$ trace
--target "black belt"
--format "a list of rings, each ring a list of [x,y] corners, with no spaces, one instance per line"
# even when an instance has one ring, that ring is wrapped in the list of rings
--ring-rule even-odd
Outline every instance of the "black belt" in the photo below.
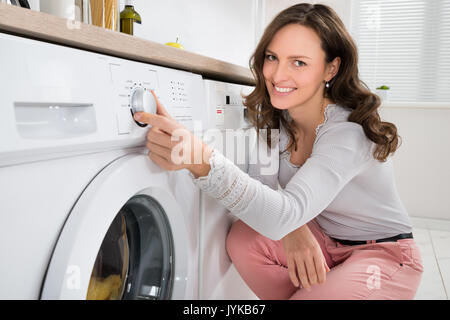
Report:
[[[374,240],[361,241],[345,240],[338,239],[332,238],[334,240],[344,245],[358,245],[374,243],[387,242],[394,242],[398,241],[396,240],[413,238],[413,234],[411,233],[403,233],[405,234],[401,234],[391,237],[382,239]]]

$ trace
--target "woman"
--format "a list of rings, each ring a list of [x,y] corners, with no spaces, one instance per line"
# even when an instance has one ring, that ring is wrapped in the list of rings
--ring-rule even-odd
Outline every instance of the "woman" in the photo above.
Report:
[[[269,134],[264,141],[267,147],[280,151],[279,168],[276,178],[282,189],[268,182],[270,178],[257,172],[258,166],[251,168],[248,176],[217,151],[213,150],[190,133],[184,133],[183,159],[173,159],[174,149],[181,150],[172,137],[182,129],[158,103],[158,115],[138,114],[139,120],[153,125],[148,135],[149,157],[162,167],[169,170],[188,169],[197,185],[205,192],[214,197],[240,219],[232,227],[227,238],[227,251],[241,276],[260,299],[412,299],[418,287],[423,270],[420,253],[411,233],[412,227],[406,211],[399,198],[395,185],[391,156],[397,149],[399,139],[395,125],[381,121],[377,111],[381,101],[358,79],[357,50],[351,37],[334,11],[325,5],[297,4],[281,12],[266,29],[250,62],[256,81],[256,89],[245,99],[249,115],[256,129],[280,129],[279,141]],[[194,157],[203,157],[202,161],[193,162]]]

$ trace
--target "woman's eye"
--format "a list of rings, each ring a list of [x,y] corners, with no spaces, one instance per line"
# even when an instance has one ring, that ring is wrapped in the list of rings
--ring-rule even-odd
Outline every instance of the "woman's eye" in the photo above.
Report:
[[[303,61],[297,60],[294,61],[295,66],[300,67],[304,65],[306,65]]]
[[[267,60],[272,61],[276,60],[276,57],[270,54],[266,54],[265,57]]]

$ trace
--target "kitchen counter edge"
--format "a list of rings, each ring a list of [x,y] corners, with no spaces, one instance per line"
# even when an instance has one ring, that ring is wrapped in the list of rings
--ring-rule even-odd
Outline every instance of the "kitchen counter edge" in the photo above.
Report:
[[[0,32],[8,33],[34,39],[91,51],[136,61],[178,69],[200,74],[209,79],[229,82],[246,85],[254,85],[254,79],[250,69],[194,53],[136,37],[87,24],[61,18],[53,15],[5,4],[0,4]]]

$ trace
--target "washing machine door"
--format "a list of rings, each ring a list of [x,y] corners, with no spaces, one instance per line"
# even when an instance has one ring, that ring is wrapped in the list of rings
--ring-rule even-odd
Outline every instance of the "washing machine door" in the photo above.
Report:
[[[103,169],[92,181],[83,192],[73,208],[62,230],[51,259],[43,285],[41,299],[184,299],[188,272],[188,263],[187,250],[188,236],[182,208],[169,189],[168,174],[152,162],[143,154],[133,154],[118,159]]]

